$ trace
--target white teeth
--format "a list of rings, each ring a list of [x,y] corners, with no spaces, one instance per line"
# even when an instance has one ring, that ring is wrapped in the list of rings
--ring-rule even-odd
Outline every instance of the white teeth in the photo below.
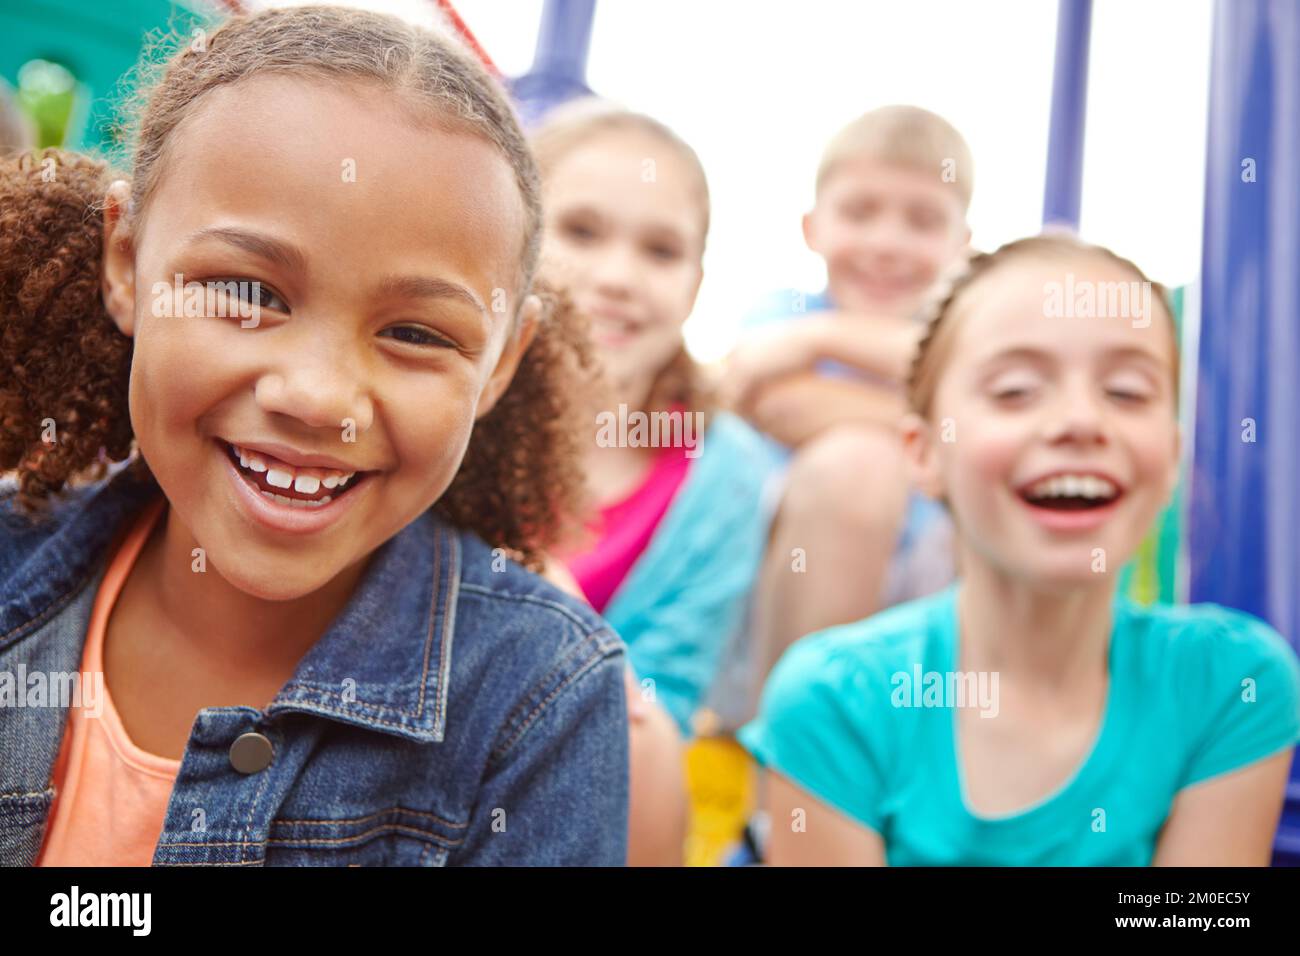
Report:
[[[259,455],[241,448],[232,444],[231,447],[243,468],[259,473],[267,472],[267,482],[275,487],[286,489],[292,487],[301,494],[316,494],[322,486],[328,489],[341,487],[354,477],[356,473],[331,472],[327,474],[319,474],[325,469],[296,469],[281,463],[272,467]]]
[[[1118,493],[1116,486],[1106,479],[1090,475],[1057,475],[1038,482],[1029,489],[1029,494],[1036,498],[1061,497],[1080,497],[1092,499],[1107,499],[1115,497]]]

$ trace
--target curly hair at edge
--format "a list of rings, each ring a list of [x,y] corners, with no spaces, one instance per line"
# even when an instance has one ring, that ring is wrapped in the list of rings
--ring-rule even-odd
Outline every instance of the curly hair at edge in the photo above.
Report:
[[[0,472],[17,472],[19,507],[34,514],[70,484],[103,478],[109,463],[127,460],[135,446],[127,402],[133,342],[119,331],[104,307],[100,290],[103,196],[115,176],[106,162],[66,151],[50,149],[0,159],[0,369]],[[509,387],[494,409],[476,423],[461,469],[433,508],[453,524],[476,533],[491,545],[507,548],[533,569],[540,567],[543,550],[560,536],[580,507],[581,412],[576,393],[593,369],[581,319],[564,296],[540,287],[534,289],[546,305],[538,332]],[[129,467],[148,477],[147,463],[138,453]],[[44,441],[48,420],[54,421],[56,441]]]

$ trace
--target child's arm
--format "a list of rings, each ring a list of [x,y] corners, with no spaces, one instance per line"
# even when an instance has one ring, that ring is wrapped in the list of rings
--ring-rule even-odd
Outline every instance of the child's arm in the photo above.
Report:
[[[625,677],[630,729],[630,803],[628,866],[681,866],[683,861],[689,813],[682,742],[675,723],[665,710],[642,698],[641,688],[631,668],[626,667]]]
[[[1281,813],[1291,756],[1289,749],[1235,771],[1203,781],[1180,791],[1159,838],[1153,866],[1266,866],[1270,863],[1273,840]]]
[[[464,840],[448,861],[454,865],[493,866],[622,866],[626,863],[628,832],[628,717],[624,684],[625,656],[609,630],[587,636],[583,646],[591,656],[587,664],[554,669],[528,696],[495,743]],[[571,659],[579,650],[574,647],[566,656]]]
[[[878,833],[850,819],[777,773],[767,770],[763,775],[766,796],[764,804],[770,818],[770,829],[764,861],[773,866],[886,866],[883,840]]]
[[[873,425],[894,431],[906,410],[902,396],[865,383],[823,377],[812,372],[802,372],[771,383],[760,389],[748,407],[742,407],[741,412],[757,428],[783,444],[796,448],[834,426],[844,424]]]
[[[757,333],[736,348],[727,361],[723,390],[727,401],[738,408],[752,400],[756,391],[792,374],[813,370],[820,361],[833,360],[857,369],[873,377],[902,385],[909,374],[912,360],[924,328],[915,321],[889,317],[865,317],[826,313]]]

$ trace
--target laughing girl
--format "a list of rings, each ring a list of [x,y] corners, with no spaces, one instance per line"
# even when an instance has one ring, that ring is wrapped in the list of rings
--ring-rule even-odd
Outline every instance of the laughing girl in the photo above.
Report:
[[[542,226],[536,168],[506,99],[480,66],[440,38],[387,16],[335,8],[293,8],[237,18],[170,60],[143,108],[130,182],[116,179],[101,162],[58,152],[7,162],[0,178],[0,470],[16,470],[17,487],[0,502],[0,671],[103,674],[108,693],[100,720],[81,707],[0,708],[0,864],[622,864],[627,846],[627,739],[621,642],[596,615],[511,560],[535,567],[577,499],[576,442],[570,386],[583,349],[568,314],[532,288]],[[187,315],[174,277],[206,291],[204,315]]]
[[[742,731],[742,740],[767,769],[768,857],[774,864],[941,865],[1262,865],[1268,862],[1300,719],[1300,670],[1287,642],[1260,620],[1216,605],[1140,607],[1116,595],[1116,577],[1173,489],[1179,460],[1178,363],[1171,315],[1120,310],[1097,316],[1052,314],[1050,293],[1068,283],[1104,290],[1147,282],[1134,264],[1070,238],[1040,236],[979,256],[940,309],[914,364],[904,441],[920,487],[948,505],[959,531],[962,580],[945,592],[803,640],[789,650],[765,688],[760,716]],[[920,700],[908,683],[918,673],[927,686]]]

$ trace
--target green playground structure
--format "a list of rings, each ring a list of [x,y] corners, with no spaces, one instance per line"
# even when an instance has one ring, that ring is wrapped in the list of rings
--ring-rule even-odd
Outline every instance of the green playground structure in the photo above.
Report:
[[[218,17],[218,8],[198,2],[184,3],[171,0],[115,0],[111,3],[92,4],[79,0],[25,0],[0,8],[0,75],[16,92],[25,111],[40,126],[38,145],[110,153],[122,144],[121,132],[115,126],[115,106],[129,90],[141,52],[152,39],[166,35],[191,36],[194,30],[206,28]]]

